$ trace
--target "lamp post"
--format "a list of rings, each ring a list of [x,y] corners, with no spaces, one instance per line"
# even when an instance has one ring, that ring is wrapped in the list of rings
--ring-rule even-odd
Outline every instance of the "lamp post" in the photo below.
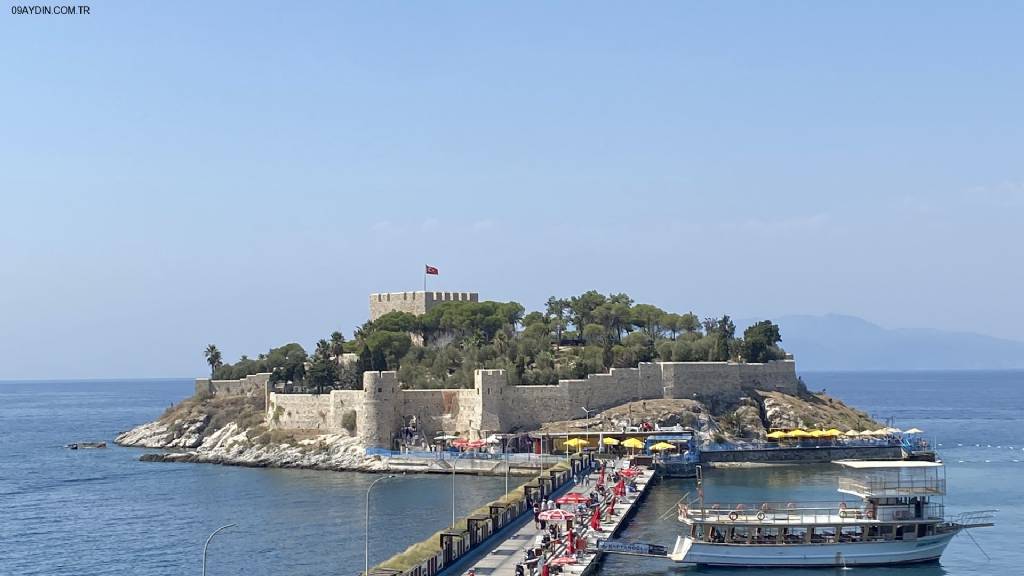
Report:
[[[233,523],[221,527],[212,532],[206,541],[204,545],[203,551],[202,566],[202,572],[203,576],[206,576],[206,569],[207,553],[209,544],[216,534],[228,528],[233,527],[238,525]]]
[[[364,552],[364,575],[368,574],[368,562],[369,540],[369,502],[370,492],[374,486],[378,482],[396,477],[394,474],[390,474],[378,478],[371,482],[366,491],[365,516],[365,529]]]
[[[503,439],[503,454],[505,461],[506,466],[505,471],[505,493],[506,501],[508,496],[509,488],[509,466],[510,464],[508,452],[508,436],[504,434]]]
[[[456,498],[455,486],[456,470],[457,461],[467,453],[463,451],[452,460],[452,520],[451,525],[453,530],[456,522],[456,510],[455,506]]]

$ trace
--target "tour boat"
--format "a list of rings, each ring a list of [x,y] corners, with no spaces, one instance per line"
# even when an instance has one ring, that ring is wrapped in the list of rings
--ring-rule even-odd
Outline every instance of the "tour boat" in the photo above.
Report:
[[[893,565],[937,561],[954,535],[967,528],[993,526],[993,510],[963,513],[953,518],[945,518],[942,499],[946,490],[945,468],[940,462],[844,460],[835,462],[844,468],[844,476],[839,479],[838,491],[857,500],[837,502],[740,503],[704,505],[702,479],[698,476],[698,501],[679,505],[679,519],[687,529],[679,536],[669,557],[677,562],[711,566],[751,567],[801,567]]]

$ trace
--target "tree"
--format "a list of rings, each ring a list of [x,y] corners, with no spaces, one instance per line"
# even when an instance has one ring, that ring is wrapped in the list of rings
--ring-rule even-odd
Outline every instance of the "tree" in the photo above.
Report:
[[[583,328],[588,324],[593,322],[593,311],[598,307],[605,303],[606,298],[595,290],[590,290],[577,297],[570,298],[569,305],[571,321],[578,333],[582,333]]]
[[[219,350],[214,344],[209,344],[204,353],[207,362],[211,368],[211,378],[213,378],[215,370],[223,365],[221,352]]]
[[[562,333],[566,326],[566,311],[569,307],[569,302],[564,299],[560,299],[553,296],[546,301],[546,315],[552,322],[555,332],[556,343],[560,343],[562,338]]]
[[[329,356],[317,354],[310,363],[306,376],[308,384],[316,387],[317,394],[321,394],[325,387],[330,387],[334,384],[337,374],[337,363],[331,360]]]
[[[343,335],[340,331],[333,331],[330,337],[330,347],[331,355],[340,360],[344,353],[345,343],[345,339]]]
[[[776,346],[781,340],[780,328],[769,320],[764,320],[749,327],[745,330],[741,348],[744,359],[749,362],[764,362],[776,359],[781,355],[781,351]]]
[[[664,330],[662,322],[665,315],[665,311],[655,306],[647,304],[638,304],[632,308],[633,318],[633,324],[642,329],[650,338],[655,339],[661,336]]]

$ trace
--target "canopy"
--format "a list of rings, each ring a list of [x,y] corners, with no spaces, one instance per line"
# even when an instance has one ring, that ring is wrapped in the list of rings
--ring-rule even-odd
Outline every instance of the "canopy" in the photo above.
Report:
[[[787,437],[796,438],[807,437],[811,434],[801,429],[795,429],[787,433]]]
[[[924,433],[922,432],[924,431],[919,429],[915,427],[908,430],[904,431],[905,434],[919,434]]]
[[[770,438],[777,439],[784,438],[787,436],[786,432],[782,431],[776,431],[769,433],[765,437]]]
[[[629,438],[621,443],[622,445],[628,448],[644,448],[644,442],[636,438]]]
[[[585,446],[589,446],[589,441],[585,439],[581,438],[571,438],[565,442],[565,446],[566,445],[574,447]]]
[[[675,449],[676,447],[675,445],[665,442],[659,442],[650,447],[651,450],[661,451],[666,450]]]
[[[544,510],[538,514],[538,519],[546,521],[566,521],[574,519],[574,514],[564,510],[558,509]]]
[[[560,505],[569,504],[589,503],[589,497],[581,493],[575,492],[571,492],[556,499],[555,502]]]
[[[620,444],[619,440],[616,439],[611,437],[607,437],[602,440],[603,445],[612,445],[610,446],[618,445]]]

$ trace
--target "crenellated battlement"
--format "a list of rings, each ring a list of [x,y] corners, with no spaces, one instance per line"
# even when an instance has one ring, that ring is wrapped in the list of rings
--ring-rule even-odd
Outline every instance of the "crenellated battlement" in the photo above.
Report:
[[[415,291],[374,293],[369,296],[370,319],[372,321],[388,313],[398,311],[419,315],[425,314],[436,305],[447,302],[479,302],[479,294],[474,292]]]

